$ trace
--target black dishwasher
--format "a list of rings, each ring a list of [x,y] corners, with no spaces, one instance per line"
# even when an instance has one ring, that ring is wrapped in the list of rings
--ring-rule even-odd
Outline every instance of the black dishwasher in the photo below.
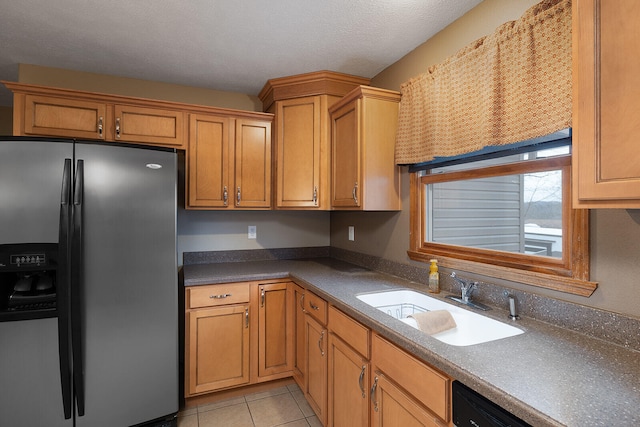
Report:
[[[453,422],[456,427],[531,427],[531,426],[484,397],[474,391],[458,381],[452,382],[452,402]]]

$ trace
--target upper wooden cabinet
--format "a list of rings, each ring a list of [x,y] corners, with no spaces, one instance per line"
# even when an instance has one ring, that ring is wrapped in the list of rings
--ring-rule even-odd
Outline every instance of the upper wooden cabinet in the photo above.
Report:
[[[280,209],[313,209],[326,210],[330,209],[330,163],[329,124],[328,108],[357,86],[369,83],[369,79],[326,71],[323,71],[268,80],[259,96],[262,101],[264,111],[275,113],[274,134],[275,196],[275,208]]]
[[[23,95],[15,94],[15,101],[16,107],[20,104],[24,108],[14,108],[14,135],[63,136],[90,139],[105,139],[106,133],[107,105],[101,102],[86,101],[28,94]]]
[[[14,92],[14,136],[53,136],[128,142],[183,148],[185,141],[183,119],[185,113],[171,103],[61,89],[7,82],[2,82]]]
[[[271,207],[271,124],[272,116],[261,113],[247,113],[243,117],[200,114],[189,114],[189,147],[187,157],[188,185],[187,208],[192,209],[262,209]]]
[[[359,210],[401,210],[400,187],[400,169],[394,162],[395,139],[398,119],[398,105],[401,95],[397,92],[365,86],[359,86],[330,108],[331,126],[332,174],[331,185],[332,207],[336,209]]]
[[[114,123],[113,128],[114,136],[114,140],[157,145],[168,146],[182,147],[184,139],[183,121],[184,113],[181,111],[152,108],[128,105],[119,105],[117,104],[113,106],[114,110]]]
[[[640,48],[637,22],[640,17],[640,3],[634,0],[623,0],[612,2],[597,0],[574,0],[572,5],[573,27],[573,197],[573,208],[640,208],[640,151],[638,143],[640,136],[640,99],[637,94],[640,90],[640,57],[636,54]]]

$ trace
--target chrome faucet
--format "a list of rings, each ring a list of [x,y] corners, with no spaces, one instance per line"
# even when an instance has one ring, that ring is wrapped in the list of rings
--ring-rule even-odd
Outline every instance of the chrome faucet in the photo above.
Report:
[[[463,279],[457,276],[455,272],[452,272],[450,277],[452,277],[456,283],[458,283],[461,287],[461,297],[447,296],[447,298],[451,299],[466,305],[483,310],[488,310],[490,308],[480,303],[474,302],[471,301],[471,296],[473,292],[478,286],[478,282]]]
[[[455,272],[451,272],[451,276],[457,284],[458,283],[461,287],[461,298],[463,303],[468,304],[470,301],[471,296],[474,290],[477,288],[478,282],[473,282],[457,277]]]

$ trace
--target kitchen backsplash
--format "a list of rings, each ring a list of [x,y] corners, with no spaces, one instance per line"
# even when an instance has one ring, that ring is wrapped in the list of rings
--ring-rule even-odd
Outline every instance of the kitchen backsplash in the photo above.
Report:
[[[619,314],[509,288],[484,281],[479,281],[480,285],[473,295],[476,300],[497,307],[508,308],[505,291],[514,296],[518,303],[518,312],[521,317],[528,317],[604,340],[640,352],[640,319],[631,318]],[[404,264],[365,254],[332,247],[317,247],[195,252],[184,252],[183,265],[198,264],[314,258],[333,258],[373,270],[403,278],[426,286],[428,275],[428,266],[420,267]],[[456,294],[460,292],[449,275],[447,269],[441,269],[440,285],[443,292]]]

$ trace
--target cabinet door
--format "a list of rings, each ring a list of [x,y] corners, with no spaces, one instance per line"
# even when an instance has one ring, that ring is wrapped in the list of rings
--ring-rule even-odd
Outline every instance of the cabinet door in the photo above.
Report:
[[[231,306],[223,306],[216,308],[191,311],[187,313],[188,318],[186,336],[189,341],[186,345],[188,362],[187,383],[185,394],[192,395],[200,393],[249,383],[249,304]]]
[[[257,288],[260,294],[259,299],[260,303],[259,307],[258,368],[258,376],[263,378],[283,373],[290,375],[292,368],[292,332],[290,328],[290,292],[288,288],[289,282],[284,283],[260,284]]]
[[[237,119],[235,129],[235,206],[239,208],[269,208],[271,204],[271,122],[245,119]]]
[[[451,385],[450,378],[424,363],[379,336],[375,335],[372,340],[372,361],[373,369],[377,372],[383,372],[386,377],[401,385],[406,392],[415,399],[419,400],[420,404],[447,423],[451,418],[451,399],[450,395]]]
[[[358,126],[359,116],[358,100],[345,105],[331,114],[332,149],[332,207],[351,207],[356,208],[360,206],[361,199],[360,188],[361,167],[360,158],[360,130]]]
[[[323,425],[326,425],[327,411],[327,330],[320,324],[311,317],[307,315],[305,318],[305,324],[307,368],[305,384],[305,397]]]
[[[115,105],[114,110],[114,140],[119,141],[133,142],[173,147],[183,147],[184,137],[183,118],[184,114],[182,111],[178,111],[123,105]]]
[[[276,128],[277,178],[276,199],[277,207],[306,207],[315,208],[319,207],[320,178],[321,162],[321,114],[322,104],[320,95],[281,101],[276,102],[276,115],[277,119]]]
[[[640,150],[638,144],[640,117],[640,57],[636,54],[640,48],[640,34],[637,23],[640,18],[640,3],[635,0],[623,0],[612,2],[597,0],[581,0],[573,2],[573,139],[573,199],[575,208],[640,208]]]
[[[31,135],[71,137],[87,139],[104,139],[106,130],[106,103],[74,100],[53,97],[32,95],[24,95],[24,135]]]
[[[293,323],[295,344],[294,351],[294,364],[293,371],[294,379],[301,389],[304,389],[304,382],[306,369],[305,364],[306,355],[305,336],[305,319],[304,298],[305,292],[303,288],[295,284],[294,291],[294,302],[295,306],[294,313],[295,318]]]
[[[413,400],[410,396],[396,386],[383,375],[376,371],[373,379],[373,383],[371,391],[372,419],[372,427],[443,427],[448,425],[438,419]]]
[[[232,191],[230,181],[230,130],[231,120],[225,117],[191,114],[189,119],[190,123],[189,130],[189,149],[187,154],[188,172],[188,206],[199,208],[205,207],[216,208],[226,208],[230,206],[229,198]]]
[[[328,426],[341,427],[367,427],[369,423],[369,362],[332,333],[329,338],[328,373]]]

